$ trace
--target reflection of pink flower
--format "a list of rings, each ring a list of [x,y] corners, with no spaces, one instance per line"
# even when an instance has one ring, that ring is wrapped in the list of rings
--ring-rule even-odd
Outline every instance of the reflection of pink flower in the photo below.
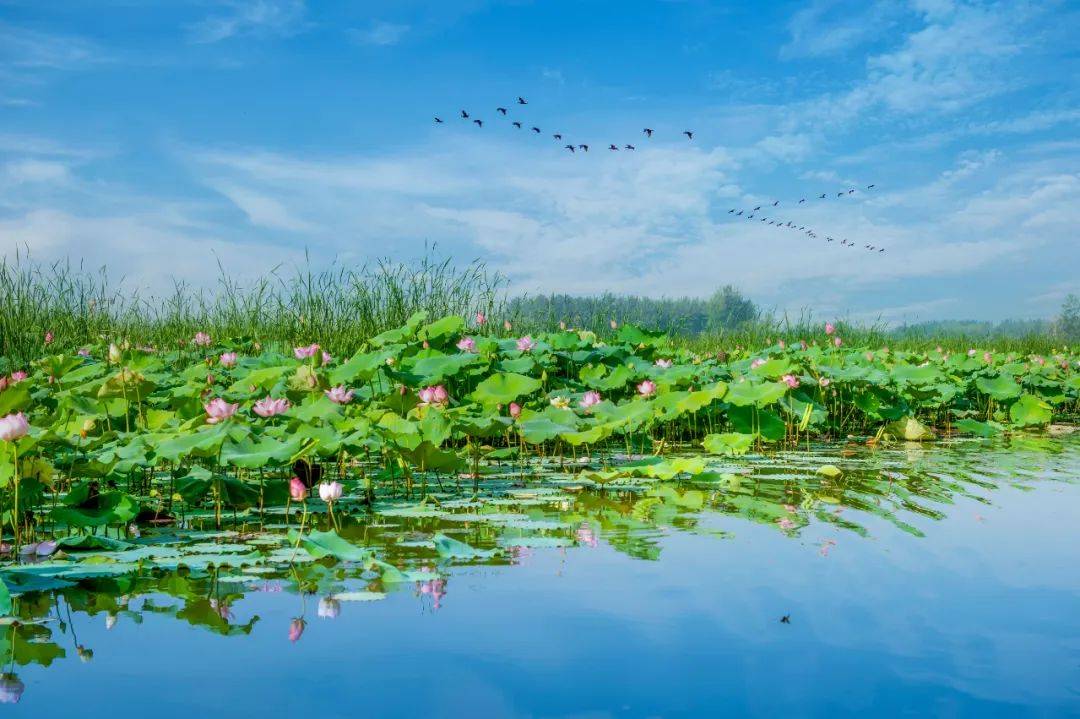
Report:
[[[10,704],[14,704],[19,702],[25,690],[25,684],[13,673],[4,673],[0,678],[0,703]]]
[[[332,597],[320,597],[317,610],[317,614],[319,618],[334,619],[340,615],[341,607],[340,601]]]
[[[638,385],[637,390],[640,395],[644,397],[652,396],[656,391],[656,384],[650,380],[645,380]]]
[[[796,508],[794,505],[788,504],[784,504],[783,506],[786,511],[790,513],[794,513],[796,512]]]
[[[418,587],[421,595],[430,595],[433,600],[433,609],[440,610],[441,600],[446,594],[445,588],[446,584],[445,580],[441,578],[436,578],[431,580],[420,582]]]
[[[791,530],[796,526],[794,522],[785,517],[778,520],[779,527],[784,530]]]
[[[343,485],[339,482],[333,481],[320,483],[319,488],[319,494],[321,499],[327,503],[331,503],[340,499],[343,493]]]
[[[254,403],[253,409],[254,413],[261,417],[266,418],[272,417],[283,413],[289,410],[290,406],[290,402],[286,399],[274,399],[268,396]]]
[[[578,543],[591,547],[599,546],[595,533],[589,525],[583,522],[575,531],[575,537]]]
[[[203,406],[208,416],[207,422],[210,424],[215,424],[225,420],[233,416],[238,409],[239,405],[235,403],[230,404],[226,402],[221,398],[215,398]]]
[[[339,385],[325,391],[326,398],[335,403],[344,405],[350,403],[354,397],[355,393],[352,389],[348,389],[343,385]]]
[[[580,402],[580,406],[585,409],[589,409],[602,401],[600,394],[596,391],[591,390],[584,393],[582,400]]]
[[[471,337],[464,337],[457,342],[457,348],[463,352],[472,353],[476,352],[476,341]]]
[[[289,641],[294,643],[300,639],[304,631],[306,624],[305,620],[301,617],[293,619],[290,624],[288,635]]]
[[[782,381],[790,388],[797,388],[800,384],[799,380],[796,376],[789,374],[782,376]]]

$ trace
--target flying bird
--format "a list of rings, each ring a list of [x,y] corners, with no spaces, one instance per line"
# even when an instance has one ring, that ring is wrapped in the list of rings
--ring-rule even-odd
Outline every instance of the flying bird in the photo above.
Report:
[[[518,121],[511,122],[516,128],[521,129],[522,127],[522,123]]]
[[[733,208],[729,210],[729,214],[734,213],[735,211],[735,209]]]
[[[848,190],[848,194],[853,194],[855,191],[855,189],[853,188]]]
[[[525,105],[528,104],[527,100],[520,96],[517,99],[517,103],[521,105]]]
[[[779,201],[774,201],[773,205],[774,207],[779,205]]]
[[[564,147],[573,153],[575,152],[575,148],[573,144],[569,144]]]
[[[501,107],[496,108],[498,112],[505,116],[506,114],[507,116],[507,109],[502,107]]]
[[[871,184],[867,186],[867,190],[872,189],[876,186],[873,184]]]
[[[753,208],[753,211],[756,211],[761,209],[761,206],[756,206],[758,207]]]
[[[802,204],[803,203],[806,201],[805,198],[801,198],[798,204]]]
[[[653,133],[653,129],[649,128],[645,128],[644,127],[643,132],[647,135],[650,139]]]
[[[473,122],[477,125],[482,128],[483,124],[483,121],[479,119],[474,119]]]
[[[540,128],[536,127],[532,127],[531,130],[538,134],[542,133],[541,132]]]
[[[881,248],[878,250],[880,254],[885,252],[885,248]]]
[[[790,624],[790,614],[786,614],[781,617],[780,621],[781,623]]]
[[[744,211],[743,210],[739,210],[737,214],[736,212],[736,215],[739,216],[743,215]]]
[[[468,119],[469,115],[465,110],[461,110],[461,115],[462,119]]]
[[[819,199],[824,199],[826,198],[826,194],[823,193],[820,197]]]
[[[589,151],[589,146],[586,144],[579,144],[578,147],[584,151],[587,152]]]
[[[693,132],[691,131],[683,131],[682,135],[683,134],[686,135],[691,141],[693,138]]]
[[[609,150],[614,151],[618,151],[619,149],[616,145],[612,144],[609,145]]]
[[[444,121],[440,118],[436,116],[434,119],[435,123],[440,124],[442,124]]]
[[[557,133],[553,134],[553,136],[554,139],[559,140],[563,139],[561,134]]]
[[[625,149],[632,151],[636,150],[635,146],[631,144],[627,144],[626,146],[625,144]]]
[[[837,197],[841,197],[845,194],[842,192],[838,192],[837,195]]]

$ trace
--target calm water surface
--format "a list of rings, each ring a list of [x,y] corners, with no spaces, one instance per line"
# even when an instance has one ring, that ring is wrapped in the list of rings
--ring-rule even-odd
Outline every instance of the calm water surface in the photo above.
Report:
[[[235,716],[402,717],[977,716],[1080,716],[1080,482],[1080,433],[1065,437],[873,450],[857,447],[736,459],[717,470],[747,472],[659,491],[581,489],[566,477],[521,489],[508,483],[492,502],[445,501],[441,508],[383,507],[385,514],[343,527],[342,534],[404,570],[429,572],[428,579],[390,583],[357,566],[307,558],[287,574],[264,566],[85,580],[76,586],[22,596],[23,626],[5,628],[6,675],[3,714],[34,717],[142,715],[162,718],[228,714]],[[490,558],[439,558],[430,540],[439,531],[479,548],[500,550]],[[831,481],[813,471],[827,462],[845,469],[843,477]],[[245,536],[214,539],[235,545]]]

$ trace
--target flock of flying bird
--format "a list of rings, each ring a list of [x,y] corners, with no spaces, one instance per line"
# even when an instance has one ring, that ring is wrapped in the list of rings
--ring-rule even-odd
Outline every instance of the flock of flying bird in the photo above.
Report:
[[[802,232],[814,240],[822,236],[813,228],[776,218],[763,217],[759,218],[762,223],[782,229]],[[750,209],[731,208],[727,214],[733,217],[742,217],[747,220],[753,220],[762,209],[775,208],[782,204],[778,199],[767,205],[760,205]],[[460,112],[460,120],[470,121],[479,128],[483,128],[485,120],[473,116],[463,108]],[[572,153],[589,151],[590,145],[585,143],[575,144],[570,142],[562,146]],[[826,235],[825,240],[830,243],[839,240],[839,245],[854,248],[857,244],[844,238],[837,238]],[[866,243],[863,248],[872,252],[885,253],[885,248]],[[509,108],[498,106],[495,110],[499,116],[509,119]],[[858,189],[853,188],[837,193],[836,198],[842,198],[855,194]],[[511,125],[519,130],[525,130],[523,122],[519,120],[511,120]],[[651,139],[654,133],[653,128],[645,127],[642,131],[646,138]],[[524,97],[518,96],[515,103],[520,107],[530,104]],[[686,136],[687,140],[692,141],[694,137],[693,130],[684,130],[681,134]],[[532,125],[529,130],[538,136],[544,133],[540,128]],[[554,140],[561,142],[564,138],[562,133],[556,132],[551,134]],[[634,144],[625,143],[622,149],[628,151],[637,150]],[[611,143],[608,147],[608,151],[620,151],[619,144]],[[437,124],[446,124],[441,117],[435,116],[433,121]],[[821,193],[816,199],[826,200],[830,193]],[[805,197],[797,201],[796,206],[806,203],[809,199]],[[866,186],[864,192],[873,190],[877,185],[871,184]]]

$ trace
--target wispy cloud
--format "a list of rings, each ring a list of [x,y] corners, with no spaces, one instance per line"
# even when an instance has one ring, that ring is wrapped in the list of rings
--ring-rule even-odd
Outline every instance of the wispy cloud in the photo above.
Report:
[[[835,0],[816,0],[808,6],[796,12],[788,22],[789,42],[780,48],[780,58],[786,60],[852,53],[866,43],[890,33],[904,10],[897,2],[846,2]]]
[[[377,46],[387,46],[394,45],[400,42],[410,30],[410,26],[383,21],[374,21],[367,28],[350,30],[350,35],[358,44]]]
[[[47,33],[0,22],[0,73],[16,78],[32,72],[86,69],[109,59],[103,49],[92,41],[74,35]]]
[[[219,11],[188,27],[189,39],[196,43],[216,43],[236,36],[255,35],[280,36],[289,37],[307,29],[305,0],[226,0]]]

